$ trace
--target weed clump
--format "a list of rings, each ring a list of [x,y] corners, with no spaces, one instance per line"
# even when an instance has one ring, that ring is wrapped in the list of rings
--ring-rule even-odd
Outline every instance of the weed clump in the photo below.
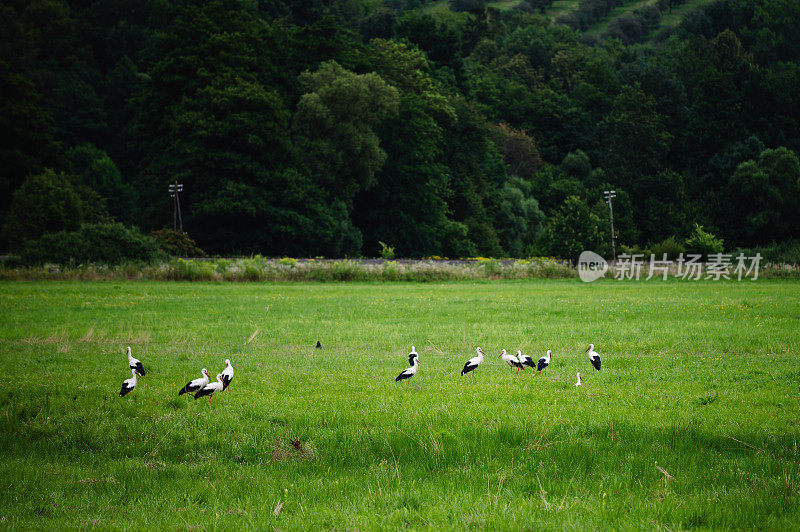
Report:
[[[285,436],[276,438],[272,445],[271,458],[272,462],[305,461],[312,461],[318,459],[318,451],[313,441],[309,440],[296,439],[292,437]]]

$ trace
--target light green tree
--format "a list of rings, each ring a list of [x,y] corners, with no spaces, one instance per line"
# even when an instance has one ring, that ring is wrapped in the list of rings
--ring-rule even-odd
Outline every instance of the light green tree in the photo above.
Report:
[[[318,71],[301,73],[300,82],[307,92],[301,96],[294,118],[295,137],[309,171],[313,178],[325,188],[332,196],[342,200],[350,207],[357,191],[369,188],[375,184],[375,174],[386,161],[386,152],[380,147],[380,140],[373,128],[380,120],[397,113],[399,99],[397,89],[386,83],[378,74],[372,73],[359,75],[345,69],[332,60],[321,64]]]

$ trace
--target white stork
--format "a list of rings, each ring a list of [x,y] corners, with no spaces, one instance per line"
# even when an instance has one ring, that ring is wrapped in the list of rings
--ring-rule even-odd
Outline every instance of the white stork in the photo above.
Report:
[[[130,369],[134,370],[141,376],[145,376],[145,370],[142,363],[137,359],[132,356],[131,352],[131,348],[129,345],[127,348],[127,353],[129,364]]]
[[[210,401],[212,396],[217,392],[224,390],[223,375],[218,373],[216,376],[216,381],[206,385],[200,390],[194,394],[194,399],[196,400],[201,397],[208,396]]]
[[[599,354],[594,351],[594,344],[590,344],[588,349],[586,351],[588,354],[589,359],[591,363],[597,371],[601,371],[601,359]]]
[[[123,382],[119,396],[122,397],[133,391],[136,386],[137,382],[137,374],[135,369],[132,369],[132,377],[123,381]]]
[[[581,380],[581,376],[580,372],[577,372],[577,381],[574,385],[574,387],[577,387],[582,386]]]
[[[538,360],[537,369],[540,373],[543,369],[546,375],[546,370],[548,366],[549,366],[551,362],[552,354],[551,350],[547,350],[546,355]]]
[[[536,366],[531,358],[527,355],[523,355],[520,350],[518,350],[516,355],[520,363],[524,366],[526,365],[530,367],[535,369],[537,367]]]
[[[474,371],[484,360],[484,354],[481,348],[477,346],[476,351],[478,354],[478,356],[472,358],[467,361],[461,371],[462,376],[468,373],[472,373],[474,378]]]
[[[412,377],[417,374],[419,367],[419,357],[416,351],[414,346],[412,346],[411,352],[408,354],[410,367],[402,371],[396,378],[396,382],[406,379],[410,379]]]
[[[208,385],[209,381],[209,377],[206,367],[201,370],[203,377],[195,379],[189,382],[179,391],[179,395],[182,395],[186,393],[195,393],[201,390]]]
[[[227,389],[227,388],[232,380],[233,379],[234,369],[233,365],[229,359],[225,359],[226,368],[222,371],[223,390]]]
[[[505,349],[502,349],[501,353],[498,356],[512,368],[512,376],[516,367],[520,371],[524,370],[524,369],[518,358],[515,356],[507,353]]]

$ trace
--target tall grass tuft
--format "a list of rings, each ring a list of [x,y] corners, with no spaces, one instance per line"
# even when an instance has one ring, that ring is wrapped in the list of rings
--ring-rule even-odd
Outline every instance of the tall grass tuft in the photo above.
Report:
[[[517,279],[566,279],[578,277],[576,268],[569,262],[550,258],[446,260],[436,259],[414,260],[357,259],[329,260],[283,258],[275,259],[256,255],[242,258],[192,259],[174,259],[160,264],[130,263],[114,266],[90,263],[71,266],[49,264],[33,267],[22,267],[11,262],[0,266],[0,280],[98,280],[260,282],[439,282],[464,280]],[[760,265],[759,278],[788,279],[800,279],[800,266],[789,264],[776,264],[767,262]],[[669,271],[670,277],[678,274],[677,265],[673,264]],[[643,264],[643,279],[647,274],[647,264]],[[605,277],[610,278],[615,274],[611,268]],[[737,278],[730,270],[731,278]]]
[[[38,267],[0,266],[0,279],[13,280],[122,280],[268,282],[280,281],[319,282],[387,281],[394,282],[435,282],[459,280],[560,278],[576,277],[576,272],[569,264],[551,259],[513,260],[482,259],[472,260],[399,260],[369,259],[327,260],[283,258],[271,259],[257,255],[249,257],[232,259],[177,259],[154,265],[132,263],[115,266],[84,264],[73,266],[44,265]]]

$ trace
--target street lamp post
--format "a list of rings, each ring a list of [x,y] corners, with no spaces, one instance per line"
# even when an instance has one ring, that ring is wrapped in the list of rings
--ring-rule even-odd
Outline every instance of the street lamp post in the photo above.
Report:
[[[175,183],[169,184],[169,189],[170,195],[173,199],[173,230],[183,232],[179,195],[183,188],[183,184],[179,184],[176,179]]]
[[[616,190],[605,190],[604,193],[604,199],[607,200],[610,212],[611,237],[612,251],[612,256],[614,261],[616,261],[615,246],[615,237],[613,217],[613,213],[612,198],[616,198]]]

